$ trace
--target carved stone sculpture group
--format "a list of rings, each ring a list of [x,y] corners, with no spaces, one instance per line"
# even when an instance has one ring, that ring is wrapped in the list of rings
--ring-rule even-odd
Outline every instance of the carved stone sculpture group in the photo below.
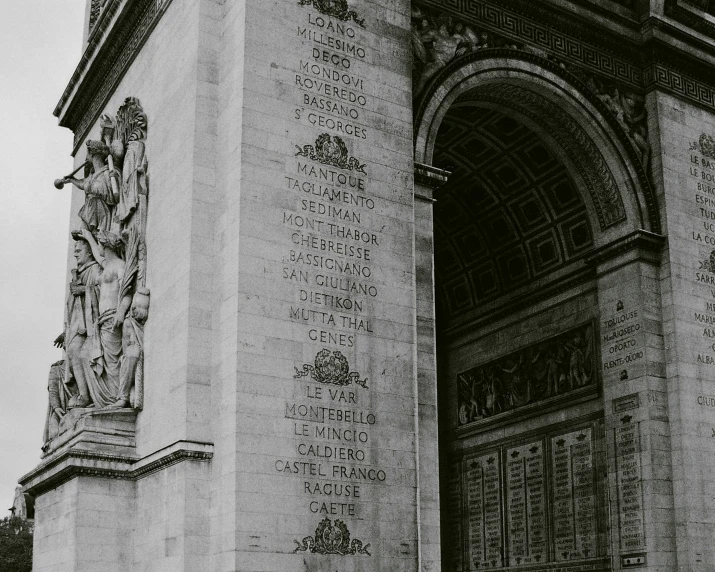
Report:
[[[145,152],[147,118],[137,98],[127,98],[114,118],[102,115],[100,139],[86,141],[87,156],[83,178],[74,177],[76,172],[55,182],[59,189],[69,182],[84,192],[86,200],[78,213],[80,227],[72,231],[76,267],[72,269],[65,311],[64,329],[54,342],[63,349],[66,357],[51,366],[48,383],[49,403],[45,435],[45,445],[61,431],[61,419],[72,409],[95,411],[103,409],[141,408],[143,399],[143,340],[149,305],[149,291],[146,287],[146,224],[148,189],[147,160]]]

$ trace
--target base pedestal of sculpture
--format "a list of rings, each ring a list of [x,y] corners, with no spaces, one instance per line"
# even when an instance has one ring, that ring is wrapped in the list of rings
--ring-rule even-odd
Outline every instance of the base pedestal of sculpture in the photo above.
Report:
[[[120,409],[98,410],[91,408],[77,408],[70,410],[62,419],[59,426],[58,435],[46,443],[43,449],[43,458],[46,459],[56,453],[69,448],[76,450],[84,450],[114,454],[132,455],[135,447],[135,426],[137,411],[130,409]]]
[[[45,570],[101,570],[108,572],[128,570],[131,565],[133,550],[148,548],[155,550],[158,545],[150,533],[136,540],[132,532],[139,527],[150,530],[148,523],[161,513],[170,519],[176,532],[161,542],[161,557],[173,556],[172,560],[192,559],[184,554],[200,544],[202,523],[206,522],[208,507],[208,487],[203,486],[209,473],[207,461],[213,457],[213,445],[204,443],[178,441],[143,458],[136,454],[134,431],[137,412],[129,409],[94,411],[90,409],[74,409],[66,415],[60,428],[61,433],[50,441],[43,462],[20,480],[25,491],[36,498],[36,525],[33,569],[38,572]],[[190,486],[196,487],[197,492],[187,503],[179,491]]]

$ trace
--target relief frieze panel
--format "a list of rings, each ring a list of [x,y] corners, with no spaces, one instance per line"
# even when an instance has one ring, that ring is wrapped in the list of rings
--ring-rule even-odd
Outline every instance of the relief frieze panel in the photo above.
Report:
[[[594,358],[595,338],[592,324],[586,324],[563,334],[458,374],[457,379],[459,392],[458,405],[458,419],[461,426],[548,400],[565,399],[587,388],[596,389],[597,382]]]

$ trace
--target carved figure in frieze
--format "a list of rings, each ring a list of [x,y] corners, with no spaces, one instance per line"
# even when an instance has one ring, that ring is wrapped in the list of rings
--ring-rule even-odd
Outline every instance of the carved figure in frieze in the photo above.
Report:
[[[494,367],[486,369],[484,383],[484,406],[482,409],[482,415],[488,416],[500,413],[505,410],[504,396],[501,378]]]
[[[68,407],[86,407],[92,404],[82,362],[85,352],[89,351],[88,340],[93,340],[99,313],[99,295],[98,278],[100,267],[94,257],[89,243],[80,235],[75,235],[74,255],[78,266],[73,270],[65,310],[65,326],[63,331],[54,342],[56,346],[65,349],[67,363],[65,385],[76,384],[77,391],[67,403]]]
[[[547,399],[567,397],[570,392],[579,390],[594,384],[594,342],[592,325],[584,325],[550,340],[536,344],[462,373],[458,374],[458,417],[461,425],[520,408]]]
[[[149,291],[146,287],[146,233],[148,186],[148,164],[146,153],[147,116],[136,98],[127,98],[114,118],[104,114],[100,120],[100,140],[87,141],[89,168],[84,179],[79,180],[70,175],[55,182],[59,189],[68,181],[85,190],[86,200],[79,214],[83,227],[73,232],[78,267],[73,273],[68,300],[65,331],[55,342],[66,349],[65,386],[78,388],[67,401],[67,408],[142,408],[143,391],[144,326],[148,318]]]
[[[455,55],[458,57],[478,50],[490,47],[489,44],[489,34],[483,31],[478,34],[469,26],[458,22],[455,25],[455,35],[461,36],[461,41]]]
[[[434,75],[448,64],[457,54],[457,49],[465,39],[458,33],[451,33],[448,27],[452,18],[444,17],[437,27],[431,25],[427,19],[423,19],[417,31],[413,31],[413,35],[425,49],[422,64],[422,68],[414,88],[416,93],[421,92],[425,85]]]
[[[585,80],[587,85],[606,106],[614,116],[633,144],[643,166],[647,167],[650,160],[651,149],[648,141],[647,116],[643,98],[629,91],[619,89],[617,85],[608,83],[594,76],[584,77],[584,74],[578,74]]]
[[[436,74],[454,59],[484,49],[496,47],[516,49],[527,49],[506,39],[456,20],[446,14],[432,13],[415,6],[411,10],[413,61],[413,96],[417,97]]]
[[[125,264],[121,256],[124,246],[121,237],[113,233],[98,233],[97,239],[85,229],[80,232],[82,236],[90,245],[94,257],[101,269],[96,278],[96,284],[99,288],[98,309],[92,335],[88,337],[81,358],[85,377],[94,406],[101,409],[110,406],[124,407],[123,402],[119,404],[120,374],[120,359],[122,355],[122,326],[132,301],[131,294],[122,291]]]
[[[509,383],[508,387],[510,400],[512,407],[518,407],[524,405],[530,402],[532,398],[532,383],[526,366],[524,354],[520,354],[515,363],[508,368],[506,368],[501,365],[497,366],[505,373],[510,374],[508,377]]]
[[[86,142],[87,152],[87,165],[84,179],[78,179],[72,175],[63,179],[62,183],[70,182],[75,186],[85,192],[85,202],[78,214],[85,227],[94,232],[101,230],[107,231],[111,229],[112,215],[112,210],[119,200],[119,190],[118,186],[119,172],[115,169],[111,169],[106,160],[110,155],[109,148],[103,141],[89,140]]]
[[[46,450],[49,442],[53,438],[58,435],[60,422],[66,413],[68,408],[68,402],[71,397],[70,391],[65,384],[65,360],[63,359],[51,364],[48,379],[48,407],[44,429],[43,438],[43,450]]]
[[[482,413],[478,400],[481,393],[478,387],[479,383],[476,376],[472,371],[458,376],[459,389],[462,396],[459,412],[460,423],[465,424],[480,417]]]
[[[648,141],[647,120],[644,102],[643,98],[637,96],[630,92],[626,92],[621,95],[621,100],[623,111],[623,121],[626,131],[635,145],[638,151],[641,162],[644,166],[649,166],[651,149]]]
[[[572,342],[568,346],[570,351],[569,362],[569,378],[570,389],[584,386],[591,380],[586,370],[586,357],[584,349],[584,342],[580,334],[577,333],[573,338]]]

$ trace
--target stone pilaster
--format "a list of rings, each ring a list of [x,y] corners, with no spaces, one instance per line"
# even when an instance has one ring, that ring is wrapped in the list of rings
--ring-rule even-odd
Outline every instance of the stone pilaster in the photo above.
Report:
[[[435,200],[434,196],[438,187],[446,182],[449,173],[426,165],[416,164],[415,169],[415,202],[414,206],[415,228],[414,250],[415,255],[416,305],[417,420],[418,485],[419,568],[421,572],[438,572],[441,568],[439,474],[437,387],[434,268],[433,206]]]
[[[596,266],[600,317],[600,358],[603,380],[603,396],[610,510],[611,550],[616,571],[638,565],[640,569],[662,572],[673,569],[675,532],[673,506],[670,430],[668,422],[666,373],[660,297],[659,266],[663,237],[643,231],[638,231],[596,251],[590,261]]]

